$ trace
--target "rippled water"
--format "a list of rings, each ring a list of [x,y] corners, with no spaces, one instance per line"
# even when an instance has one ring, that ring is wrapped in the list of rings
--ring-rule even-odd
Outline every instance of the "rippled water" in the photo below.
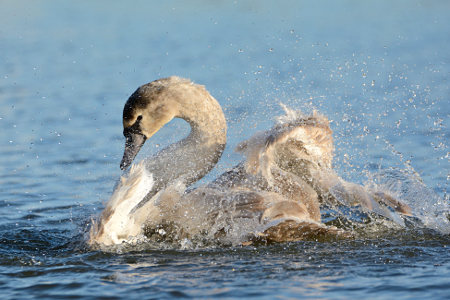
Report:
[[[448,185],[449,175],[448,139],[450,52],[450,4],[446,1],[377,1],[360,3],[353,1],[283,1],[275,4],[270,1],[211,2],[205,1],[123,4],[116,2],[7,1],[0,5],[0,157],[0,284],[3,298],[125,298],[205,297],[310,298],[446,298],[450,293],[450,238]],[[240,140],[272,125],[274,117],[281,114],[280,102],[305,111],[318,110],[331,118],[336,144],[336,168],[343,177],[354,182],[385,186],[401,195],[413,207],[416,217],[400,226],[378,219],[365,223],[364,219],[353,229],[363,233],[355,240],[329,241],[311,241],[251,247],[194,249],[156,249],[147,245],[111,253],[90,250],[84,243],[86,229],[91,218],[99,213],[120,174],[119,165],[123,149],[121,114],[124,102],[138,85],[173,73],[205,85],[223,106],[229,125],[229,142],[223,158],[215,170],[201,182],[207,182],[241,159],[232,150]],[[151,154],[189,131],[184,123],[176,122],[155,136],[139,157]]]

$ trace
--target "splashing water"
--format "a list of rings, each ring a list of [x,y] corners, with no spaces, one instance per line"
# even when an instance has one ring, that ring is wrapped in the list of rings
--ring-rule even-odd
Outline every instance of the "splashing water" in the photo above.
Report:
[[[106,208],[119,211],[103,226],[103,231],[109,231],[114,245],[101,245],[102,249],[117,252],[142,249],[195,249],[207,247],[215,247],[245,245],[248,240],[262,235],[265,230],[282,222],[276,221],[263,225],[258,220],[258,216],[243,218],[236,217],[239,213],[235,207],[230,211],[230,205],[234,200],[232,195],[217,200],[213,198],[198,200],[194,197],[177,204],[176,200],[187,191],[183,184],[172,185],[161,191],[146,204],[137,218],[131,217],[131,212],[136,213],[134,207],[144,198],[154,181],[153,175],[145,169],[145,165],[142,162],[133,166],[128,174],[121,179]],[[367,174],[369,175],[363,187],[373,195],[384,193],[408,205],[411,209],[411,216],[401,214],[390,208],[370,200],[373,206],[370,210],[362,206],[348,207],[346,196],[338,189],[331,188],[330,193],[337,199],[337,204],[323,206],[322,211],[322,219],[326,225],[336,226],[350,233],[347,237],[356,238],[377,237],[395,232],[399,233],[409,230],[416,231],[422,229],[433,230],[442,234],[448,234],[450,229],[448,199],[444,200],[425,185],[418,174],[409,165],[408,169],[391,168]],[[282,106],[287,115],[277,118],[279,125],[294,119],[299,113]],[[213,223],[207,221],[203,215],[215,214]],[[140,229],[144,225],[144,234],[127,236]],[[305,239],[319,240],[324,237],[313,236]],[[147,222],[141,220],[152,215]],[[135,227],[130,229],[126,226]]]
[[[117,1],[17,1],[1,2],[0,63],[1,184],[0,193],[0,284],[3,299],[54,298],[195,298],[313,298],[446,299],[450,293],[450,240],[448,219],[449,147],[450,44],[448,37],[450,1],[399,0],[393,1],[195,1],[141,1],[135,5]],[[223,106],[229,123],[228,146],[218,166],[199,185],[212,180],[243,158],[232,151],[237,144],[257,131],[269,128],[280,111],[278,101],[308,113],[316,109],[331,119],[336,151],[334,168],[348,181],[399,194],[412,208],[417,217],[400,217],[404,225],[354,207],[323,208],[322,222],[355,232],[358,239],[320,242],[309,241],[253,247],[229,247],[199,250],[172,250],[176,248],[194,249],[195,240],[180,238],[177,243],[157,241],[158,234],[134,244],[120,244],[112,253],[92,250],[83,243],[82,229],[102,209],[118,177],[123,148],[120,119],[124,100],[139,83],[172,74],[182,75],[206,85]],[[187,135],[185,123],[167,128],[144,151],[155,152],[180,131]],[[405,163],[409,160],[422,179],[422,184]]]
[[[420,228],[421,226],[432,229],[444,234],[450,234],[450,212],[449,199],[439,197],[439,195],[425,185],[417,173],[410,169],[402,170],[391,168],[371,175],[367,184],[372,187],[382,190],[387,190],[406,203],[412,208],[412,214],[416,219],[411,220],[414,225]]]

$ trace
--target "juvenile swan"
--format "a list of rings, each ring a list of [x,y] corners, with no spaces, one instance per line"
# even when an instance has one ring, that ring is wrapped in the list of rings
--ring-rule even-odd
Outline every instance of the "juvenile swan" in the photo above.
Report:
[[[369,191],[361,186],[343,181],[331,169],[333,150],[332,132],[327,118],[317,113],[307,117],[285,107],[286,113],[271,130],[258,134],[238,146],[237,150],[247,159],[208,185],[189,191],[185,189],[200,179],[212,169],[221,157],[226,143],[226,121],[219,103],[201,86],[179,77],[170,77],[151,82],[140,87],[130,96],[123,110],[123,133],[126,139],[124,155],[120,165],[121,169],[128,169],[145,141],[174,118],[181,118],[189,123],[191,130],[187,137],[132,166],[127,174],[122,177],[100,217],[91,228],[89,243],[93,245],[110,245],[128,242],[145,237],[155,237],[159,240],[178,241],[185,239],[208,239],[234,244],[247,244],[258,238],[277,242],[299,240],[309,236],[321,234],[346,235],[343,231],[320,223],[320,204],[342,203],[348,205],[356,205],[385,214],[389,213],[385,205],[407,214],[410,208],[384,193]]]

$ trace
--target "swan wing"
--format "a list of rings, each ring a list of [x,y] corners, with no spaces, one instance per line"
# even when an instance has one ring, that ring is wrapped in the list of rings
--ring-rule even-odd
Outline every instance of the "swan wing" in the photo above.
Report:
[[[333,144],[332,131],[329,126],[329,120],[324,116],[314,111],[311,115],[308,116],[283,106],[286,114],[278,118],[278,123],[270,130],[258,133],[237,146],[236,151],[242,153],[246,158],[244,165],[247,173],[262,175],[270,184],[274,184],[274,174],[284,173],[283,177],[298,176],[297,182],[301,180],[311,186],[317,193],[321,202],[327,204],[360,205],[366,209],[388,216],[393,216],[385,207],[389,207],[397,212],[407,215],[411,215],[411,208],[407,205],[384,192],[372,191],[360,185],[347,182],[338,176],[332,169],[332,162],[334,149]]]
[[[293,111],[285,107],[286,115],[279,118],[279,122],[270,130],[264,132],[258,133],[249,139],[241,143],[237,146],[236,151],[243,154],[246,157],[245,166],[247,172],[253,174],[261,174],[270,179],[270,170],[272,166],[277,166],[284,169],[296,165],[300,162],[304,163],[305,167],[314,166],[322,168],[331,168],[331,164],[333,156],[333,145],[332,132],[330,128],[328,119],[324,116],[316,112],[311,115],[307,116],[298,111]]]
[[[135,217],[134,209],[138,204],[147,194],[154,184],[153,175],[147,172],[143,162],[132,166],[129,173],[121,177],[115,188],[113,193],[98,220],[94,220],[90,231],[89,244],[102,244],[106,245],[119,244],[126,240],[131,236],[136,236],[141,233],[141,225],[144,221]]]

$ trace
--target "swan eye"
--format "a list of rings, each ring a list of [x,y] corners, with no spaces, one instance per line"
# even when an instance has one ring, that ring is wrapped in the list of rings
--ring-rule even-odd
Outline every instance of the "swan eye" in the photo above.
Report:
[[[140,126],[140,122],[142,119],[142,115],[139,115],[133,125],[126,128],[124,128],[124,133],[123,131],[124,136],[126,136],[131,133],[134,134],[141,134],[142,136],[142,132]]]

